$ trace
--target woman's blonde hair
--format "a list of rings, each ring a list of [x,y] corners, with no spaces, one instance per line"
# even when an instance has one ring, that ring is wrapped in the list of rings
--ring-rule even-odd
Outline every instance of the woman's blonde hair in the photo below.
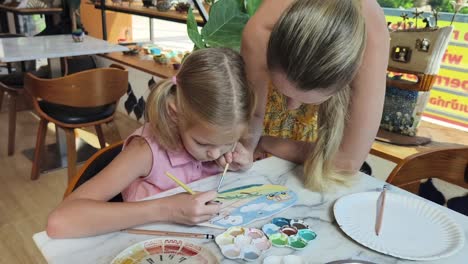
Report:
[[[350,99],[350,91],[349,84],[354,77],[360,65],[365,48],[366,38],[366,29],[364,19],[361,12],[361,4],[359,0],[295,0],[282,15],[272,30],[267,51],[268,70],[284,73],[289,81],[302,91],[316,90],[328,92],[334,92],[333,96],[319,106],[318,115],[318,139],[313,150],[304,165],[305,186],[310,189],[318,191],[325,191],[331,183],[346,183],[347,172],[338,172],[333,165],[335,156],[339,149],[346,122],[347,112]]]
[[[176,149],[181,147],[178,130],[181,123],[185,128],[201,122],[205,124],[225,129],[227,132],[240,124],[247,125],[251,118],[255,104],[255,97],[253,91],[248,87],[242,58],[237,52],[224,48],[208,48],[195,51],[186,58],[175,78],[176,84],[170,79],[163,80],[153,89],[148,97],[146,109],[146,117],[152,127],[161,146],[167,149]],[[170,96],[174,98],[177,110],[177,123],[171,118],[168,104]]]

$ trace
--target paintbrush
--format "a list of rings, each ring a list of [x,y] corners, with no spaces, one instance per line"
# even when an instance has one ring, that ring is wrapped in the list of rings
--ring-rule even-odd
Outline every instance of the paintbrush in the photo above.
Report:
[[[165,174],[176,183],[180,186],[186,191],[191,194],[194,195],[195,193],[192,189],[185,184],[176,177],[170,173],[168,172],[165,173]]]
[[[219,190],[224,179],[224,177],[229,167],[230,163],[227,163],[225,166],[222,176],[218,184],[217,191],[218,193],[219,191]],[[233,149],[232,147],[231,153],[234,151],[237,145],[237,141],[235,144],[234,142]]]
[[[379,236],[382,226],[383,222],[383,218],[385,202],[387,187],[387,185],[384,185],[382,191],[379,196],[377,202],[377,213],[375,225],[375,232],[377,236]]]
[[[168,236],[181,237],[192,238],[209,239],[213,239],[216,237],[212,234],[193,233],[181,232],[161,231],[154,230],[134,229],[125,229],[120,231],[133,234],[154,235],[159,236]]]

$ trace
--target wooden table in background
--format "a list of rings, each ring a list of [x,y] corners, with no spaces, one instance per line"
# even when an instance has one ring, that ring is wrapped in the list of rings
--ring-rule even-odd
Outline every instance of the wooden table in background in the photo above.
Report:
[[[431,143],[421,146],[399,146],[377,141],[373,143],[370,153],[371,154],[396,163],[397,164],[407,157],[414,154],[436,149],[438,148],[459,147],[459,146],[468,145],[468,132],[442,126],[421,120],[417,135],[419,136],[428,137],[432,139]]]

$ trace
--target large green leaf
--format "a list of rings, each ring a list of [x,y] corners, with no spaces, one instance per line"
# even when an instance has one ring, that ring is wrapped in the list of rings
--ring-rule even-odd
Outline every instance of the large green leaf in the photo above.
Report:
[[[187,20],[187,32],[189,37],[195,45],[196,47],[200,49],[205,47],[205,44],[198,30],[198,28],[196,20],[191,7],[190,7],[188,11]]]
[[[253,16],[261,4],[262,2],[262,0],[245,0],[246,2],[246,10],[248,14],[250,17]]]
[[[238,50],[240,49],[241,38],[243,29],[249,18],[249,17],[246,13],[242,12],[242,7],[239,0],[220,0],[211,6],[210,16],[208,21],[201,31],[202,38],[204,39],[208,47],[226,47]]]

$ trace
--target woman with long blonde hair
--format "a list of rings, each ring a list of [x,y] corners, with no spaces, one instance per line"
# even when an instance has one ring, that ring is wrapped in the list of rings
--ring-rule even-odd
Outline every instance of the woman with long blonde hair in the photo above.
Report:
[[[383,13],[376,0],[264,0],[255,15],[250,19],[243,32],[241,52],[246,63],[247,78],[257,95],[258,104],[251,125],[254,137],[246,140],[250,155],[266,152],[299,163],[304,163],[304,183],[310,190],[325,191],[332,185],[345,183],[360,168],[368,153],[378,128],[382,111],[385,91],[385,80],[389,47],[389,37]],[[221,158],[220,163],[231,160],[228,156]]]

